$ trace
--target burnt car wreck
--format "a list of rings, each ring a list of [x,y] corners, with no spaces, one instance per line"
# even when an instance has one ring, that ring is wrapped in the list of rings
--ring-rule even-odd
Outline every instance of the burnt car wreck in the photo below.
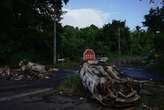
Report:
[[[106,63],[99,60],[86,60],[81,66],[80,73],[81,81],[82,79],[82,84],[87,91],[91,94],[91,97],[99,101],[102,105],[106,106],[123,107],[136,105],[139,102],[140,98],[139,92],[140,88],[140,84],[136,81],[130,78],[122,76],[121,75],[114,67],[107,64]]]

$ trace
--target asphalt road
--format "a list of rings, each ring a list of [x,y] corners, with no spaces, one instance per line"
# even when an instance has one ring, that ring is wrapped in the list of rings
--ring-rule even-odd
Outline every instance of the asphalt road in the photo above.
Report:
[[[24,80],[20,81],[8,80],[0,80],[0,99],[1,97],[10,96],[16,94],[22,93],[24,92],[33,90],[38,89],[53,88],[57,86],[58,84],[62,82],[64,78],[70,75],[77,74],[78,74],[78,69],[59,69],[59,71],[55,71],[51,73],[51,77],[52,76],[50,79],[36,80]],[[120,68],[122,74],[126,75],[138,80],[152,80],[159,81],[164,80],[164,77],[156,74],[152,74],[145,71],[144,70],[142,67],[138,68],[132,67],[134,68],[125,67],[124,68]]]
[[[79,96],[74,99],[71,98],[73,97],[65,97],[57,95],[55,95],[51,96],[51,94],[39,97],[38,94],[43,94],[48,93],[54,91],[54,89],[57,85],[61,83],[65,77],[75,74],[78,74],[77,69],[75,70],[71,70],[67,69],[69,70],[61,70],[54,72],[52,72],[52,76],[50,79],[27,81],[14,81],[0,80],[0,110],[66,110],[78,110],[85,110],[89,108],[91,109],[100,110],[99,107],[97,108],[95,104],[84,101],[79,100]],[[140,80],[145,79],[149,80],[149,79],[154,77],[154,76],[150,76],[150,74],[145,72],[142,68],[121,68],[121,71],[126,75]],[[156,80],[158,80],[158,77],[155,76]],[[161,77],[159,77],[159,78],[163,78]],[[104,107],[103,110],[105,110]],[[107,109],[110,110],[112,109]]]
[[[137,80],[145,80],[160,81],[164,81],[164,75],[162,75],[158,73],[147,71],[143,68],[145,67],[121,67],[120,70],[122,73],[122,74],[133,78]]]
[[[22,93],[30,91],[45,89],[50,88],[54,88],[58,85],[63,81],[65,77],[75,74],[76,74],[76,72],[72,70],[58,70],[60,71],[55,71],[51,73],[51,77],[50,79],[34,80],[22,80],[18,81],[10,80],[0,80],[0,98],[6,97],[9,96],[13,96],[13,95]]]

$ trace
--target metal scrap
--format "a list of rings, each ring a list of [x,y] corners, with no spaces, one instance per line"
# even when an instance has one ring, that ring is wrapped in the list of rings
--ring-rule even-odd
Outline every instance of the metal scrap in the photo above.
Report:
[[[50,77],[50,74],[49,74],[51,70],[50,68],[44,65],[42,65],[28,61],[23,60],[21,61],[20,61],[18,65],[19,65],[19,68],[13,69],[10,68],[6,66],[7,67],[1,68],[0,69],[0,79],[7,80],[31,80],[42,79],[46,79]]]

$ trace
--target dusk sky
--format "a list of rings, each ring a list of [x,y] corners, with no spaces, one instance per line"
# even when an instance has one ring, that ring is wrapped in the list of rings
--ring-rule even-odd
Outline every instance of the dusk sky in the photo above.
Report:
[[[68,12],[63,16],[62,24],[65,25],[71,25],[77,27],[75,26],[82,28],[82,27],[86,27],[92,24],[97,25],[95,26],[101,27],[105,24],[112,21],[113,19],[118,20],[122,20],[122,21],[126,20],[126,24],[132,29],[136,27],[137,25],[142,26],[142,22],[144,21],[144,15],[147,14],[152,6],[156,6],[159,5],[159,1],[154,4],[149,4],[149,1],[147,0],[141,0],[143,1],[137,0],[70,0],[66,6],[64,6],[64,10]]]

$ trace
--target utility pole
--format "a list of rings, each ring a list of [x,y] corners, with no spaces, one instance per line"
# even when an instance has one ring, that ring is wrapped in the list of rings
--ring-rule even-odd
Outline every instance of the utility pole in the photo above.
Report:
[[[57,61],[57,56],[56,58],[57,52],[56,54],[57,50],[56,47],[57,49],[56,44],[56,26],[57,28],[56,23],[56,19],[54,15],[54,36],[53,41],[54,39],[53,46],[53,64],[56,65]]]
[[[120,36],[120,26],[118,29],[118,57],[119,55],[118,59],[119,57],[119,62],[118,66],[120,66],[121,58],[120,59],[121,55],[121,49],[120,45],[121,47],[120,42],[121,42],[120,39],[121,41]]]
[[[121,45],[120,32],[120,26],[118,29],[118,54],[120,57],[121,53]]]

